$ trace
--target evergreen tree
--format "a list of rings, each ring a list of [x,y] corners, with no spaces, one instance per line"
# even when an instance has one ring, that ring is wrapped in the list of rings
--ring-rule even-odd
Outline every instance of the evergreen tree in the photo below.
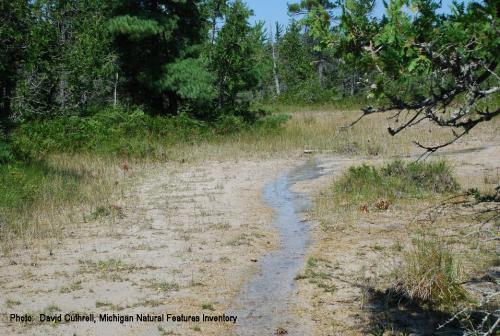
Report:
[[[0,0],[0,96],[0,130],[11,112],[11,100],[17,81],[19,68],[25,57],[27,38],[26,34],[29,26],[30,18],[29,5],[27,0]]]
[[[120,66],[125,78],[125,91],[131,98],[132,103],[142,105],[156,113],[177,113],[180,102],[185,98],[204,98],[210,95],[210,75],[206,72],[205,61],[199,59],[200,44],[207,39],[203,34],[205,23],[205,19],[199,9],[199,1],[191,0],[180,1],[174,0],[150,1],[115,1],[112,18],[109,23],[109,27],[114,36],[114,43],[120,57]],[[193,97],[188,85],[196,85],[197,80],[204,83],[198,89],[200,94]],[[188,71],[182,75],[178,73]]]
[[[110,50],[110,40],[105,27],[106,0],[74,0],[70,1],[38,0],[32,4],[32,14],[35,18],[29,28],[29,39],[26,43],[26,55],[13,100],[14,119],[25,119],[55,115],[79,114],[91,105],[101,105],[110,98],[115,64],[113,55]]]
[[[299,91],[307,91],[304,85],[315,79],[316,74],[314,64],[313,51],[307,43],[305,43],[305,38],[301,32],[300,26],[298,22],[292,20],[285,33],[279,46],[280,62],[280,72],[282,75],[283,90],[288,93],[286,97],[294,95],[299,97],[303,94]]]
[[[217,105],[218,113],[233,113],[250,117],[248,113],[248,108],[249,102],[242,99],[241,94],[245,92],[251,92],[255,89],[259,82],[259,76],[256,70],[255,61],[256,50],[255,46],[254,31],[248,22],[251,12],[241,0],[236,0],[229,7],[225,19],[225,23],[217,36],[211,66],[216,76],[217,98]]]

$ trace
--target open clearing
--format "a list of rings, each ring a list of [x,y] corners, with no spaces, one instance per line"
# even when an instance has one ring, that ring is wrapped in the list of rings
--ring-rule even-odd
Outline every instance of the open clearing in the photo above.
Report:
[[[21,242],[0,257],[0,311],[2,315],[0,334],[39,335],[233,335],[240,333],[232,323],[98,323],[28,324],[8,323],[8,312],[26,313],[91,312],[127,315],[135,313],[201,315],[218,315],[233,311],[242,289],[260,270],[265,256],[282,248],[279,230],[272,223],[277,214],[264,202],[263,191],[269,183],[312,160],[321,168],[321,176],[293,183],[290,189],[314,199],[350,166],[365,162],[377,165],[395,155],[408,155],[412,153],[410,141],[418,132],[406,134],[404,138],[382,138],[372,131],[380,125],[365,122],[358,131],[341,129],[348,116],[325,112],[313,113],[302,112],[295,114],[282,137],[269,144],[266,155],[249,155],[241,150],[256,151],[265,147],[256,140],[241,139],[230,145],[211,146],[212,151],[230,153],[227,157],[214,155],[203,160],[171,161],[165,163],[144,165],[110,207],[93,213],[91,217],[70,226],[53,239],[28,239],[29,245]],[[409,220],[430,204],[413,202],[392,207],[386,211],[354,214],[349,219],[337,218],[339,227],[325,232],[313,212],[297,214],[310,228],[311,240],[290,294],[294,298],[285,314],[295,323],[269,326],[268,334],[286,330],[289,335],[305,334],[298,326],[305,326],[311,335],[362,335],[383,314],[376,302],[370,302],[369,294],[390,283],[390,274],[401,258],[401,252],[424,223]],[[498,178],[500,163],[500,143],[498,127],[494,125],[479,135],[475,134],[451,148],[445,158],[452,164],[462,186],[483,185]],[[309,267],[324,275],[324,282],[301,276]],[[304,154],[304,148],[319,149],[318,153]],[[285,137],[295,126],[295,137]],[[453,149],[477,148],[464,153]],[[193,156],[207,148],[193,149]],[[327,152],[328,147],[341,154]],[[240,334],[253,334],[248,330]],[[348,142],[353,137],[360,140]]]

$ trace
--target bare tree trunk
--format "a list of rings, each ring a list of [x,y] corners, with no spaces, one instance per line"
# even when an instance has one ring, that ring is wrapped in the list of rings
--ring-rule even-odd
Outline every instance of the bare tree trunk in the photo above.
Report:
[[[318,62],[318,74],[320,87],[323,88],[324,86],[324,81],[325,81],[324,77],[325,63],[323,59],[320,59]]]
[[[218,0],[214,2],[214,7],[213,9],[212,22],[211,42],[212,46],[215,42],[215,40],[217,25],[217,19],[220,15],[221,9],[221,4],[220,0]]]
[[[273,72],[277,96],[281,96],[281,91],[279,78],[278,73],[277,60],[278,56],[275,47],[273,31],[272,25],[270,25],[270,41],[272,50],[273,68]]]
[[[119,75],[117,72],[116,74],[114,86],[114,92],[113,107],[116,108],[117,104],[117,87],[118,83]]]
[[[61,60],[59,76],[59,106],[61,111],[65,109],[66,103],[67,73],[64,62],[65,61]],[[60,29],[59,44],[60,50],[65,50],[66,40],[67,29],[65,19],[65,13],[63,13],[60,24]]]
[[[352,73],[351,80],[351,96],[354,96],[357,91],[357,72],[355,68]]]
[[[217,21],[216,15],[215,10],[212,19],[212,29],[211,44],[213,45],[215,42],[215,36]]]

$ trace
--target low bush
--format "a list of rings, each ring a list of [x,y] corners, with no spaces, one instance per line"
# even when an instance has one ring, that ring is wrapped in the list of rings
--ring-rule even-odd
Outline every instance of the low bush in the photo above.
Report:
[[[202,141],[209,141],[220,136],[257,128],[261,128],[266,130],[279,128],[287,119],[283,117],[266,116],[252,123],[245,121],[243,117],[231,115],[222,116],[214,122],[208,122],[195,119],[184,113],[174,116],[151,116],[146,114],[140,109],[128,110],[121,108],[114,109],[110,108],[85,116],[64,117],[47,120],[40,120],[24,123],[11,134],[12,148],[17,157],[23,160],[38,159],[51,152],[64,152],[68,153],[87,152],[124,156],[141,157],[155,156],[157,148],[162,146],[167,147],[180,142],[187,143],[196,143]],[[0,161],[2,154],[2,146],[0,142]]]
[[[0,122],[0,165],[5,164],[14,160],[14,156],[12,152],[12,148],[10,144],[11,143],[8,143],[6,134],[2,127],[2,125]]]
[[[405,163],[401,161],[396,161],[381,168],[365,165],[351,167],[335,184],[334,189],[334,194],[348,199],[356,205],[362,202],[368,202],[383,198],[391,200],[403,197],[422,197],[430,193],[449,193],[457,190],[459,186],[456,180],[453,176],[451,169],[444,161],[432,162],[419,162]]]

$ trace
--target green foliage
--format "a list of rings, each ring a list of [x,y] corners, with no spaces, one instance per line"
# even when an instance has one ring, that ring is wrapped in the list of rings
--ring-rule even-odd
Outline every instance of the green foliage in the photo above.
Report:
[[[375,48],[381,48],[374,61],[382,71],[373,87],[373,96],[380,98],[382,102],[387,98],[394,103],[419,104],[428,99],[434,99],[447,105],[473,85],[479,87],[475,91],[494,83],[485,81],[485,68],[494,71],[498,63],[499,41],[494,27],[498,22],[498,3],[488,1],[484,3],[471,2],[466,8],[462,5],[455,4],[451,15],[438,15],[439,3],[432,0],[418,0],[410,1],[394,0],[388,3],[386,21],[374,40]],[[475,106],[482,97],[470,91],[470,94],[474,99],[469,100],[471,106]],[[471,79],[471,85],[465,84],[464,76]],[[404,11],[407,6],[412,12]],[[461,112],[467,112],[468,108]]]
[[[276,130],[288,119],[282,116],[271,116],[265,117],[253,124],[248,122],[241,116],[223,115],[213,122],[207,122],[192,118],[187,113],[182,113],[176,116],[150,116],[139,109],[129,110],[120,108],[114,109],[110,108],[85,116],[58,117],[48,120],[28,122],[23,124],[10,135],[13,150],[17,157],[25,160],[40,159],[49,153],[58,152],[65,152],[69,153],[86,152],[124,156],[143,157],[158,157],[158,148],[172,146],[178,143],[192,143],[215,140],[219,136],[223,136],[233,133],[248,130]]]
[[[213,74],[208,71],[208,60],[201,58],[187,58],[166,66],[166,75],[162,83],[164,87],[172,89],[183,99],[189,99],[203,103],[208,103],[216,97],[216,91],[213,84],[215,80]]]
[[[32,19],[28,30],[29,38],[26,42],[26,55],[18,76],[16,90],[13,97],[13,119],[22,120],[58,115],[77,114],[89,106],[96,104],[102,104],[111,97],[111,84],[115,70],[115,59],[110,49],[110,40],[104,24],[106,17],[106,2],[102,0],[60,2],[52,0],[37,0],[32,3],[31,8]]]
[[[124,82],[122,87],[133,104],[142,105],[149,111],[156,113],[169,114],[177,113],[182,100],[187,98],[197,100],[202,100],[213,95],[210,85],[211,78],[203,61],[198,59],[201,48],[194,47],[203,44],[203,19],[195,1],[162,0],[153,2],[137,1],[116,2],[112,9],[112,16],[108,23],[108,27],[114,38],[114,46],[118,52],[121,69],[124,75]]]
[[[0,165],[0,215],[3,208],[22,208],[26,209],[30,207],[32,203],[41,197],[50,190],[59,197],[69,199],[76,193],[76,188],[79,178],[78,176],[69,173],[54,170],[40,162],[25,163],[19,162],[8,164]]]
[[[300,28],[297,22],[292,22],[290,26],[287,29],[279,46],[280,62],[280,72],[284,87],[293,94],[302,91],[299,87],[303,85],[304,82],[314,80],[314,76],[315,70],[312,64],[313,62],[312,51],[306,43],[301,33]]]
[[[432,162],[421,162],[405,163],[401,161],[396,161],[381,168],[366,165],[351,167],[340,179],[335,185],[335,193],[350,200],[355,204],[366,202],[370,202],[382,198],[392,200],[400,198],[405,198],[422,197],[429,194],[436,193],[450,193],[458,190],[458,185],[449,167],[444,161]]]
[[[14,156],[12,152],[12,149],[1,123],[0,124],[0,165],[8,163],[14,160]]]
[[[119,155],[126,155],[131,154],[141,156],[147,156],[153,150],[148,140],[148,120],[155,127],[160,127],[153,117],[149,117],[140,110],[129,112],[119,109],[107,109],[90,116],[80,117],[81,116],[61,117],[43,121],[36,121],[22,124],[12,135],[12,142],[17,155],[23,158],[40,158],[48,153],[57,151],[66,152],[91,151],[99,153],[109,153]]]
[[[166,34],[170,37],[175,26],[173,21],[171,21],[166,25],[160,25],[158,21],[149,19],[142,19],[136,16],[124,15],[123,16],[113,17],[108,23],[108,29],[115,34],[126,35],[133,41],[139,41],[142,39],[160,34]]]
[[[8,163],[13,161],[14,159],[14,155],[13,155],[11,146],[7,141],[6,137],[3,136],[0,128],[0,165]]]
[[[254,58],[256,53],[253,37],[253,31],[248,21],[251,14],[252,13],[241,0],[236,0],[230,6],[227,11],[224,25],[218,34],[211,59],[211,66],[216,76],[216,85],[218,93],[217,104],[220,113],[224,110],[228,110],[245,117],[249,117],[248,103],[242,95],[243,93],[252,91],[258,85],[258,74],[255,67]]]
[[[25,48],[22,48],[26,42],[26,33],[29,20],[29,12],[28,1],[24,0],[0,0],[0,39],[1,43],[0,54],[0,127],[1,125],[1,120],[9,116],[11,108],[11,97],[16,85],[17,77],[17,72],[25,55]]]

